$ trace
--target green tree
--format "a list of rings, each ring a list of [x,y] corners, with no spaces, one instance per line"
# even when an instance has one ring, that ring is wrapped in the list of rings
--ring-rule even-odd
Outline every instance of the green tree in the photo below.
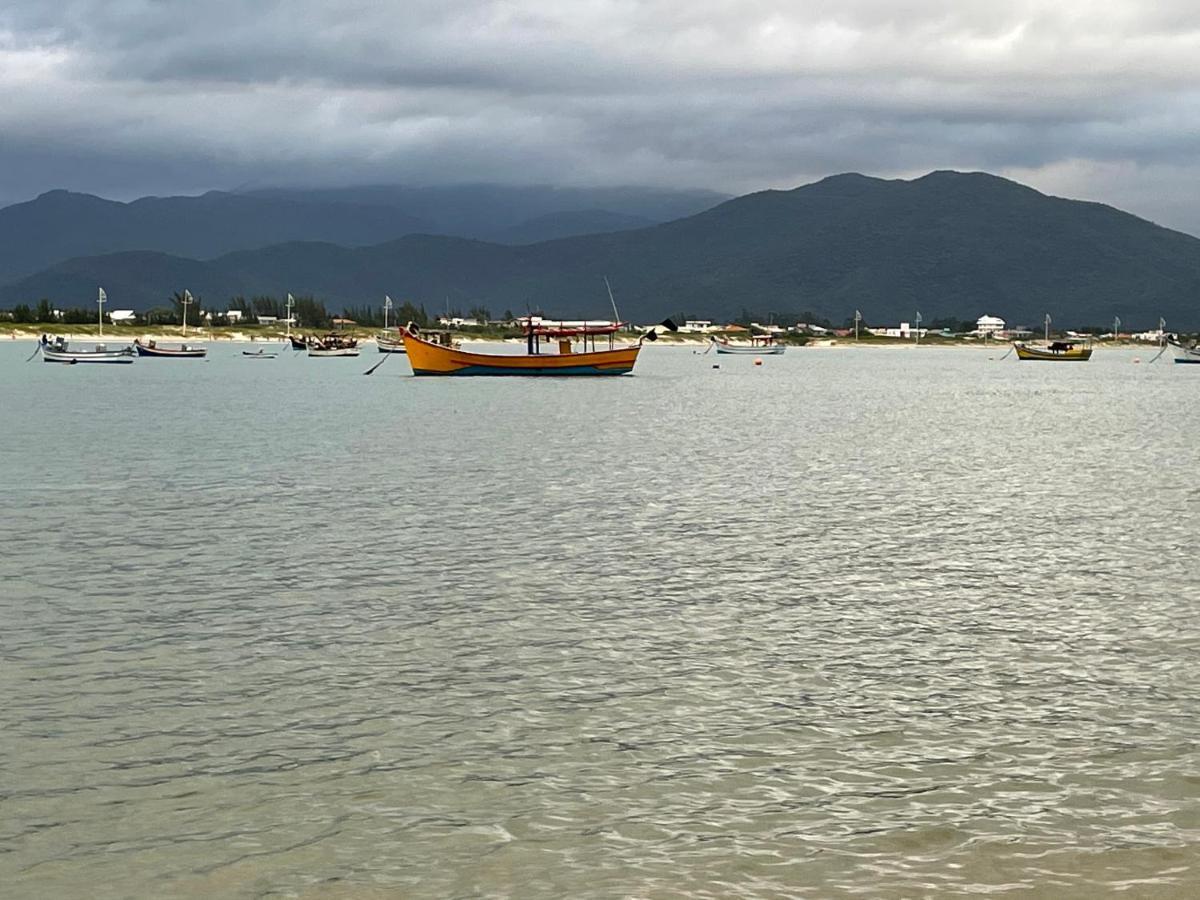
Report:
[[[26,304],[21,304],[16,306],[11,310],[13,321],[19,323],[32,323],[37,321],[33,310]]]
[[[40,323],[49,323],[55,321],[54,311],[50,302],[47,298],[43,298],[37,303],[36,316],[36,321]]]

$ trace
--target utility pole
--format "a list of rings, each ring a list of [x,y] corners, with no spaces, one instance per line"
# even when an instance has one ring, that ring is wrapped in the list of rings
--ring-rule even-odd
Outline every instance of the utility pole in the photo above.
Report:
[[[861,312],[856,308],[854,315],[854,327],[855,341],[858,342],[859,338],[859,325],[862,319]]]
[[[286,299],[286,335],[290,340],[290,327],[292,319],[292,311],[295,302],[293,295],[287,292]]]
[[[920,327],[922,320],[922,316],[919,310],[918,310],[915,317],[916,329],[916,344],[919,345],[921,328]]]
[[[107,301],[106,293],[102,287],[100,287],[98,295],[98,303],[99,313],[98,318],[99,332],[99,336],[103,337],[103,304]]]
[[[386,333],[388,325],[388,314],[393,306],[393,302],[389,295],[385,295],[385,299],[383,307],[384,313],[384,322],[383,329]]]

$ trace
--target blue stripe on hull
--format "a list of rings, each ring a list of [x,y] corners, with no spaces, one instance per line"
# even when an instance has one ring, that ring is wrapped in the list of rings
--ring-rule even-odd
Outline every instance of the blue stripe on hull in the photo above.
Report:
[[[505,367],[477,366],[468,366],[451,372],[440,372],[428,370],[414,369],[414,375],[445,376],[582,376],[623,375],[632,371],[632,366],[625,368],[599,368],[595,366],[558,367],[536,368],[523,368],[517,369]]]
[[[1177,364],[1200,364],[1200,359],[1195,359],[1175,358],[1174,361]]]

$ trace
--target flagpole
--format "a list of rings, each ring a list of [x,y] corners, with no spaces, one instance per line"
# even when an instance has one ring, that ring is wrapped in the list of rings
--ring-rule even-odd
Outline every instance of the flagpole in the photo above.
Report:
[[[183,310],[182,317],[182,333],[185,337],[187,325],[186,321],[187,311],[187,307],[192,303],[192,298],[189,291],[185,289],[183,298],[181,301],[181,305]]]

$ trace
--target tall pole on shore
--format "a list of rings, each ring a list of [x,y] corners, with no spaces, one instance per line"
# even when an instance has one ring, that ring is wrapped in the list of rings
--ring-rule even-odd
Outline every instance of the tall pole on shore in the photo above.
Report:
[[[860,310],[856,309],[854,316],[854,327],[855,341],[859,341],[859,327],[862,317]]]
[[[1044,339],[1047,344],[1049,343],[1049,328],[1051,324],[1052,320],[1050,314],[1046,312],[1044,320],[1045,335]]]
[[[1119,339],[1119,332],[1121,321],[1119,317],[1114,317],[1113,324],[1113,335],[1114,345]]]
[[[185,289],[181,302],[182,310],[182,332],[183,336],[186,336],[187,323],[187,308],[193,301],[189,291]]]
[[[286,335],[290,340],[290,328],[292,317],[292,311],[295,302],[293,295],[287,292],[286,301]]]
[[[99,312],[98,316],[99,336],[103,337],[103,304],[107,301],[106,293],[101,286],[98,293],[98,306]]]
[[[385,299],[383,307],[384,313],[384,322],[383,329],[386,333],[388,325],[388,314],[393,306],[393,302],[389,295],[385,295]]]
[[[918,310],[915,317],[916,327],[916,344],[919,345],[921,328],[920,327],[922,320],[922,316],[919,310]]]

